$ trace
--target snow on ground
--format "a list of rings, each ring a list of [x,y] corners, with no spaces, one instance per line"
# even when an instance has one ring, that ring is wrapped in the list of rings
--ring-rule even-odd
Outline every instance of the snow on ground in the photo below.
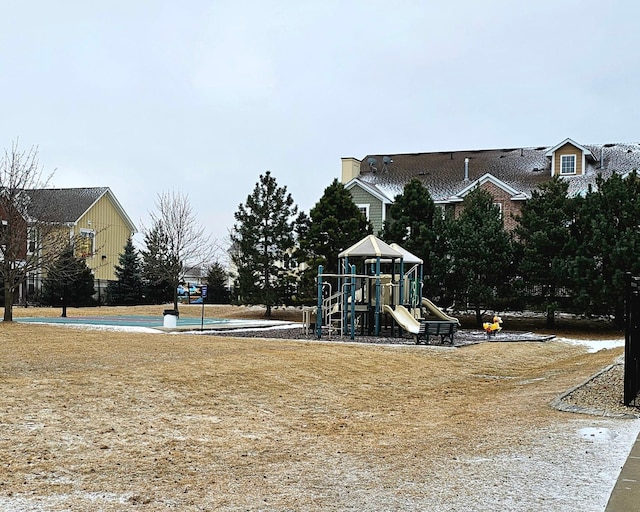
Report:
[[[553,340],[555,341],[562,342],[574,345],[580,345],[588,347],[588,352],[593,353],[597,352],[601,350],[610,349],[620,347],[624,347],[625,343],[625,339],[623,338],[604,340],[598,340],[578,339],[558,337]]]
[[[497,510],[551,512],[602,512],[605,508],[614,485],[640,430],[640,420],[623,420],[590,418],[570,420],[540,430],[536,439],[532,444],[513,448],[500,456],[484,459],[460,460],[458,466],[444,469],[449,471],[440,482],[440,487],[434,489],[429,510],[440,511],[468,510],[481,511]],[[468,482],[460,493],[456,493],[451,483],[464,481]]]
[[[105,325],[83,324],[76,324],[71,323],[67,324],[55,324],[56,326],[71,327],[77,329],[82,329],[104,331],[128,332],[147,333],[153,333],[157,334],[162,331],[156,329],[145,327],[121,326]]]

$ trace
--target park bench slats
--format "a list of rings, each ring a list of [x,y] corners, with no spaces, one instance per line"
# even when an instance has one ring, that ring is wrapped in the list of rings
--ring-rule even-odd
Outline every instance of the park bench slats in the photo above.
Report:
[[[420,344],[422,340],[426,344],[430,344],[430,336],[440,336],[440,343],[445,343],[445,339],[452,345],[454,341],[454,335],[457,330],[457,322],[444,320],[440,321],[422,321],[420,325],[419,331],[416,335],[416,344]]]

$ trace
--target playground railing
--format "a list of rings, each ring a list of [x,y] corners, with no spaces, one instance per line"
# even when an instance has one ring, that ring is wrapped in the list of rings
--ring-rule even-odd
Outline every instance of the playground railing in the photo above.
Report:
[[[342,329],[342,292],[337,292],[323,299],[322,304],[322,310],[323,314],[322,323],[322,327],[326,329],[330,333],[336,330],[341,333]],[[334,318],[337,318],[338,326],[334,325]]]

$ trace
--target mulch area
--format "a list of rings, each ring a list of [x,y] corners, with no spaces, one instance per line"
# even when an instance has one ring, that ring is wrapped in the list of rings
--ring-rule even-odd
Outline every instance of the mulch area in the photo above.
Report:
[[[302,328],[264,328],[260,329],[246,329],[217,331],[213,330],[203,332],[202,334],[209,335],[227,336],[251,338],[286,339],[359,343],[401,345],[416,345],[415,336],[407,334],[401,336],[384,333],[378,336],[356,335],[352,340],[350,336],[345,336],[334,333],[324,333],[320,339],[314,332],[307,332]],[[456,331],[453,345],[447,341],[443,343],[439,342],[438,337],[432,337],[429,346],[460,347],[489,342],[543,342],[553,339],[555,335],[547,334],[536,334],[531,332],[509,331],[504,331],[488,338],[484,331],[467,329]]]

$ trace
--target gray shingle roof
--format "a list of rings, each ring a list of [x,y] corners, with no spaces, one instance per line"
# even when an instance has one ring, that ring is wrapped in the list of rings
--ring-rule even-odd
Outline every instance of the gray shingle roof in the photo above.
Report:
[[[46,222],[67,223],[74,223],[101,197],[109,190],[108,187],[96,187],[92,188],[45,189],[34,189],[26,191],[31,200],[29,212],[33,217],[39,218],[46,215]]]
[[[474,181],[489,173],[516,190],[529,196],[532,190],[551,178],[551,159],[544,154],[555,146],[539,147],[405,154],[368,155],[361,161],[359,179],[377,188],[391,199],[401,193],[406,183],[413,178],[419,179],[430,192],[435,201],[445,201],[456,195]],[[593,158],[587,157],[585,175],[565,177],[569,183],[569,195],[585,192],[589,185],[595,183],[595,177],[600,173],[606,178],[614,172],[624,174],[634,170],[640,170],[640,143],[617,143],[600,145],[582,145],[591,151]],[[469,181],[464,181],[465,165],[465,158],[469,159]],[[375,159],[374,169],[368,164],[371,158]],[[385,164],[390,158],[393,162]]]

